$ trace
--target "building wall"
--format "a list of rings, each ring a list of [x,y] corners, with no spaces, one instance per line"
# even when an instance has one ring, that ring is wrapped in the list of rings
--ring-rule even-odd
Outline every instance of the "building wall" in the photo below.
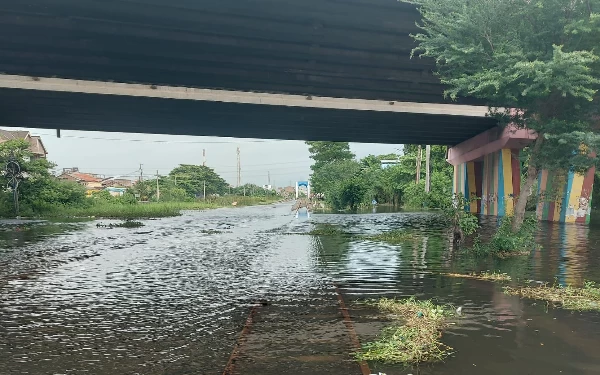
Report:
[[[486,215],[500,216],[511,215],[514,210],[515,197],[520,193],[520,173],[519,150],[509,149],[503,149],[483,156],[480,160],[463,163],[454,166],[454,192],[463,195],[467,204],[466,209],[471,212]]]
[[[590,219],[591,204],[595,170],[595,168],[591,168],[586,174],[582,174],[571,171],[556,172],[544,170],[539,173],[538,180],[538,195],[540,198],[537,208],[537,215],[540,220],[553,221],[567,223],[575,223],[588,224]]]

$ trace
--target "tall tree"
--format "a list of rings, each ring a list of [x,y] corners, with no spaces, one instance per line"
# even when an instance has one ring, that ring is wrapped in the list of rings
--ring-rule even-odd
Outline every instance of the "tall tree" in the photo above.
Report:
[[[310,156],[315,162],[310,168],[315,171],[321,168],[328,163],[353,159],[355,155],[350,151],[349,142],[337,142],[315,141],[307,141],[306,143],[309,147]]]
[[[204,184],[206,184],[206,194],[224,194],[228,191],[229,187],[226,181],[211,168],[205,166],[195,165],[182,165],[172,170],[169,175],[176,183],[177,187],[185,190],[189,196],[194,197],[201,196],[204,192]]]
[[[437,64],[437,72],[442,82],[448,86],[445,95],[454,99],[460,96],[470,96],[484,99],[490,105],[490,113],[498,118],[503,125],[512,124],[518,127],[526,127],[537,133],[537,139],[531,147],[527,175],[515,208],[513,230],[518,230],[522,224],[528,197],[538,172],[542,168],[572,168],[579,171],[584,170],[597,163],[598,159],[593,152],[598,150],[599,138],[593,131],[594,122],[598,120],[600,76],[598,49],[600,45],[600,0],[400,0],[418,5],[423,20],[419,26],[424,32],[412,36],[419,43],[412,55],[434,58]]]
[[[74,182],[60,181],[49,172],[56,166],[45,158],[35,159],[29,149],[29,144],[23,140],[12,140],[0,143],[0,215],[8,215],[12,213],[12,194],[5,190],[8,183],[4,170],[5,166],[9,160],[14,159],[19,163],[23,178],[18,189],[21,212],[25,214],[34,214],[39,213],[53,206],[69,205],[82,205],[86,204],[85,190],[82,186]]]

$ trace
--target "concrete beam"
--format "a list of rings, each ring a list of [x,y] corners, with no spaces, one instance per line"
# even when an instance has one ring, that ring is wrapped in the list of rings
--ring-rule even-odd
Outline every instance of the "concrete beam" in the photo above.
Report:
[[[489,109],[485,106],[480,106],[445,104],[406,102],[356,99],[279,94],[180,87],[125,83],[92,81],[52,78],[32,77],[16,75],[0,75],[0,88],[61,92],[154,98],[197,101],[250,104],[273,106],[315,108],[364,111],[389,112],[474,117],[485,117]]]
[[[477,160],[488,154],[496,152],[502,149],[522,149],[538,137],[534,132],[527,129],[518,129],[511,126],[503,128],[498,127],[490,129],[449,149],[447,161],[454,166],[464,163]]]

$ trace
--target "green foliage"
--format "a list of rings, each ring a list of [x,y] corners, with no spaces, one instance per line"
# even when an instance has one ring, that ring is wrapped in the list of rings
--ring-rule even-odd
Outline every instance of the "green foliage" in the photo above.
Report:
[[[169,177],[175,182],[177,187],[183,189],[189,197],[195,197],[202,196],[204,192],[204,184],[206,184],[206,195],[218,194],[222,195],[227,193],[229,189],[228,183],[212,169],[206,166],[192,165],[181,165],[169,172]]]
[[[84,206],[86,202],[85,197],[85,188],[75,183],[66,181],[60,181],[50,174],[50,170],[55,165],[45,159],[32,159],[32,155],[29,150],[29,144],[23,140],[14,140],[0,143],[0,168],[3,168],[10,158],[14,157],[20,163],[23,179],[19,187],[20,214],[25,215],[34,215],[39,214],[50,207],[70,204]],[[0,175],[0,201],[2,205],[0,216],[14,216],[12,194],[4,190],[8,182],[4,175]]]
[[[434,58],[437,64],[437,73],[443,83],[447,85],[446,95],[454,99],[463,96],[482,98],[490,107],[490,113],[504,123],[531,129],[538,133],[537,145],[531,150],[527,174],[531,174],[530,183],[540,168],[584,170],[598,163],[598,157],[591,157],[590,151],[599,151],[600,136],[592,130],[599,116],[600,60],[598,54],[600,42],[600,0],[529,0],[401,0],[418,6],[423,19],[420,25],[423,32],[412,36],[418,43],[412,55]],[[515,211],[515,230],[519,227],[525,208],[528,189],[522,189],[520,199]]]
[[[248,183],[241,186],[231,189],[231,193],[235,195],[242,196],[250,196],[261,197],[272,196],[277,193],[266,189],[260,186],[254,184]]]
[[[503,217],[501,221],[500,225],[496,232],[487,243],[482,243],[479,237],[475,240],[472,251],[479,256],[487,256],[489,255],[501,258],[522,255],[528,255],[532,249],[536,247],[535,238],[535,233],[538,227],[537,219],[533,218],[527,218],[517,232],[513,232],[512,227],[512,217]]]
[[[307,141],[306,143],[309,147],[310,158],[316,162],[311,167],[314,173],[325,165],[329,163],[354,159],[354,155],[350,150],[348,142],[336,142],[314,141]]]
[[[426,301],[418,301],[413,298],[398,300],[383,298],[374,304],[383,312],[390,313],[397,322],[393,326],[385,328],[378,340],[363,345],[362,351],[357,354],[358,360],[374,361],[390,363],[415,364],[438,362],[442,360],[452,353],[452,349],[440,342],[441,333],[448,325],[447,319],[455,314],[452,306],[437,305],[430,300]]]
[[[455,241],[460,242],[464,239],[465,236],[469,236],[475,233],[479,227],[478,217],[466,211],[465,207],[469,204],[462,195],[455,195],[454,197],[443,202],[442,211],[447,223],[449,224],[453,231]]]
[[[408,207],[442,208],[451,195],[452,177],[452,168],[445,160],[447,150],[446,146],[432,146],[431,157],[431,193],[425,193],[424,181],[425,177],[425,163],[423,155],[420,185],[415,183],[416,175],[417,146],[405,146],[404,155],[400,156],[394,154],[382,155],[369,155],[358,162],[350,159],[345,146],[336,145],[331,152],[326,154],[322,150],[328,142],[324,142],[315,147],[311,147],[310,151],[321,153],[310,157],[318,161],[313,167],[313,173],[311,177],[312,191],[325,194],[326,202],[335,209],[356,209],[357,207],[370,205],[373,198],[380,204],[404,205]],[[381,160],[398,160],[398,164],[385,168],[381,167]]]

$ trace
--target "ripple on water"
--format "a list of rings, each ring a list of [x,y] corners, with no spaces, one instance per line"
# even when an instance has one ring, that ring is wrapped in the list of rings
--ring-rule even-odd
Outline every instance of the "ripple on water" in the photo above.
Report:
[[[420,370],[424,373],[496,374],[527,370],[531,373],[594,373],[600,354],[587,348],[599,347],[599,314],[590,313],[570,313],[504,295],[499,286],[474,280],[447,279],[439,273],[493,269],[508,273],[517,278],[579,284],[583,279],[600,280],[596,245],[600,235],[591,228],[544,225],[539,240],[544,247],[527,258],[504,261],[474,261],[451,249],[438,216],[432,213],[334,214],[295,219],[288,205],[193,212],[175,218],[147,221],[142,234],[121,227],[110,230],[95,227],[95,222],[59,224],[23,233],[0,231],[0,358],[0,374],[41,373],[145,374],[222,373],[250,309],[256,299],[269,302],[257,316],[256,336],[282,347],[297,345],[305,351],[295,356],[311,361],[340,358],[347,363],[346,353],[329,350],[315,338],[315,345],[290,341],[313,327],[337,327],[335,342],[345,343],[347,337],[339,315],[334,285],[338,285],[356,313],[357,325],[362,340],[371,339],[377,330],[364,328],[381,318],[371,311],[368,324],[353,301],[384,296],[429,298],[463,307],[463,315],[444,337],[457,353],[446,364]],[[395,246],[366,240],[360,237],[402,227],[420,233],[416,238]],[[334,224],[352,235],[322,236],[307,235],[316,223]],[[263,373],[280,373],[276,357]],[[326,373],[347,374],[343,366],[329,366]],[[406,374],[400,367],[383,367],[388,374]],[[489,219],[483,222],[488,230],[497,224]],[[328,350],[328,356],[314,357],[321,350]]]

